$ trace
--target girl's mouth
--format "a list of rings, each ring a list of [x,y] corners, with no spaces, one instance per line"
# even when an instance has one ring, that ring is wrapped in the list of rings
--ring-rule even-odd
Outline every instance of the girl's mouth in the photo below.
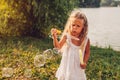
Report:
[[[76,31],[72,31],[73,34],[76,34]]]
[[[76,35],[76,31],[72,31],[72,35],[75,36]]]

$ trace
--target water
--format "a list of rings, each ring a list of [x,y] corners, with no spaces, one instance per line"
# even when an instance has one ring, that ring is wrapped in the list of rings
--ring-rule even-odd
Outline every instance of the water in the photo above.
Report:
[[[116,50],[120,51],[120,7],[103,7],[99,8],[83,8],[81,9],[86,15],[88,19],[89,25],[89,35],[88,35],[91,41],[92,46],[93,45],[96,45],[102,47],[109,47],[109,46],[113,48],[115,50]]]

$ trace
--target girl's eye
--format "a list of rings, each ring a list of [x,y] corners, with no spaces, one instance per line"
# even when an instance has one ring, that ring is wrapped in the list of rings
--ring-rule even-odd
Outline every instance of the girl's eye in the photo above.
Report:
[[[77,27],[80,27],[78,24]]]
[[[72,24],[72,26],[75,26],[75,24]]]

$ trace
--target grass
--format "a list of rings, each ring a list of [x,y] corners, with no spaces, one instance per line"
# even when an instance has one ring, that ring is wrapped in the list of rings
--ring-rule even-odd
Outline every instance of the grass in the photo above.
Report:
[[[45,50],[49,48],[53,48],[51,39],[38,39],[30,37],[6,37],[8,38],[4,38],[0,39],[0,80],[56,80],[55,75],[55,73],[58,67],[60,62],[61,56],[57,55],[54,54],[51,59],[47,59],[47,60],[44,66],[40,67],[36,67],[34,64],[34,56],[35,58],[36,54],[40,54]],[[111,48],[99,48],[96,46],[91,46],[91,53],[89,61],[86,70],[87,80],[119,80],[120,78],[120,52],[112,50]],[[12,76],[7,78],[8,77],[2,77],[2,68],[6,68],[4,67],[9,67],[13,68],[14,72]],[[25,71],[28,69],[30,69],[32,74],[30,77],[26,77],[25,75]]]
[[[88,80],[119,80],[120,78],[119,74],[120,76],[120,52],[116,51],[114,51],[114,50],[110,48],[106,48],[105,50],[105,48],[91,47],[91,54],[87,68],[86,72],[88,77]]]

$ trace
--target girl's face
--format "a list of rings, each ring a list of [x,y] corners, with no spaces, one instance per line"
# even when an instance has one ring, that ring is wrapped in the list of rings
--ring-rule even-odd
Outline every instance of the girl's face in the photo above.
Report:
[[[84,26],[84,20],[82,19],[75,19],[72,23],[70,27],[70,33],[72,36],[79,37],[80,34]]]

